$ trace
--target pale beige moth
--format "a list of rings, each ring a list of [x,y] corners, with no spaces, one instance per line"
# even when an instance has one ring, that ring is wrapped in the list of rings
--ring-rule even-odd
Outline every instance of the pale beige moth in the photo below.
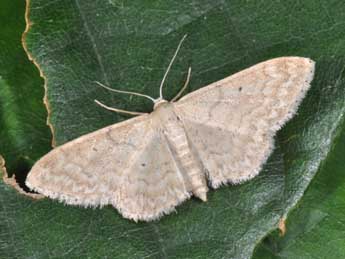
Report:
[[[112,205],[126,218],[147,221],[154,220],[175,210],[175,207],[193,195],[206,202],[209,188],[215,189],[226,184],[237,184],[251,179],[257,175],[272,151],[275,134],[294,114],[310,86],[314,72],[314,63],[310,58],[294,57],[280,57],[263,62],[188,94],[177,100],[182,91],[170,102],[163,99],[162,90],[163,83],[180,46],[181,41],[162,81],[159,98],[155,99],[149,96],[128,92],[150,98],[154,103],[153,112],[148,114],[131,112],[138,116],[82,136],[54,149],[42,158],[34,165],[27,178],[26,183],[28,187],[44,195],[73,205],[92,206]],[[127,112],[117,109],[108,107],[98,102],[103,107],[120,112]]]

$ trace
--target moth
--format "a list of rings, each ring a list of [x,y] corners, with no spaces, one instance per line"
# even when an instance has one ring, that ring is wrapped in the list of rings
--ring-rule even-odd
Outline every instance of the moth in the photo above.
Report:
[[[60,200],[68,204],[87,206],[97,206],[112,205],[126,218],[134,220],[151,221],[171,212],[178,205],[193,195],[206,202],[209,187],[214,189],[227,184],[237,184],[248,180],[257,175],[272,151],[275,134],[294,114],[310,86],[314,73],[314,63],[310,58],[294,57],[280,57],[263,62],[186,95],[177,101],[188,83],[191,71],[189,68],[187,82],[176,97],[170,102],[163,98],[162,89],[164,81],[184,38],[180,42],[160,85],[160,97],[156,99],[142,94],[111,89],[116,92],[127,93],[146,97],[154,102],[153,112],[148,114],[131,112],[109,107],[97,101],[102,107],[118,112],[130,113],[138,116],[104,128],[78,138],[52,150],[35,164],[27,177],[26,184],[29,188],[51,198]]]

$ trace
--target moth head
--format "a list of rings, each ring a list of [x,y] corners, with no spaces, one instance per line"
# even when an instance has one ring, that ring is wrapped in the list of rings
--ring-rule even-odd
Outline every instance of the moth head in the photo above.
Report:
[[[167,102],[169,101],[159,98],[156,100],[155,100],[153,109],[156,110],[157,108],[162,106],[170,102]]]

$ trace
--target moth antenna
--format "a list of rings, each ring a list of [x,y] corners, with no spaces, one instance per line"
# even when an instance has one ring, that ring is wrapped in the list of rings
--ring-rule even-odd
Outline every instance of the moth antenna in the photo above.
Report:
[[[147,95],[134,92],[128,91],[126,91],[115,89],[108,87],[101,83],[97,81],[93,81],[102,87],[110,91],[116,92],[119,93],[129,94],[132,95],[144,97],[149,99],[154,103],[155,103],[155,99]]]
[[[187,87],[188,86],[191,74],[191,67],[189,67],[188,71],[187,78],[184,85],[180,91],[178,93],[171,101],[172,102],[176,101],[182,94]]]
[[[142,115],[147,113],[139,112],[128,111],[124,110],[115,108],[107,106],[99,101],[98,100],[94,100],[96,104],[97,103],[100,106],[108,110],[120,113],[132,115]]]
[[[183,42],[187,36],[187,34],[185,34],[179,43],[177,48],[174,54],[164,75],[160,85],[160,99],[163,99],[163,96],[162,91],[163,85],[167,76],[176,57]]]

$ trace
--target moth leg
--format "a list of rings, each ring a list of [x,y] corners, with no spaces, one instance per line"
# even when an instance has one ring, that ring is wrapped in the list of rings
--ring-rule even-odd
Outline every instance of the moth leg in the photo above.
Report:
[[[191,67],[189,67],[188,71],[187,78],[184,85],[180,91],[178,93],[171,101],[171,102],[175,102],[182,94],[187,87],[188,86],[191,74]]]
[[[98,105],[108,110],[120,113],[132,115],[138,116],[136,115],[143,115],[147,113],[139,112],[128,111],[124,110],[115,108],[107,106],[106,105],[102,103],[97,100],[94,100]]]

